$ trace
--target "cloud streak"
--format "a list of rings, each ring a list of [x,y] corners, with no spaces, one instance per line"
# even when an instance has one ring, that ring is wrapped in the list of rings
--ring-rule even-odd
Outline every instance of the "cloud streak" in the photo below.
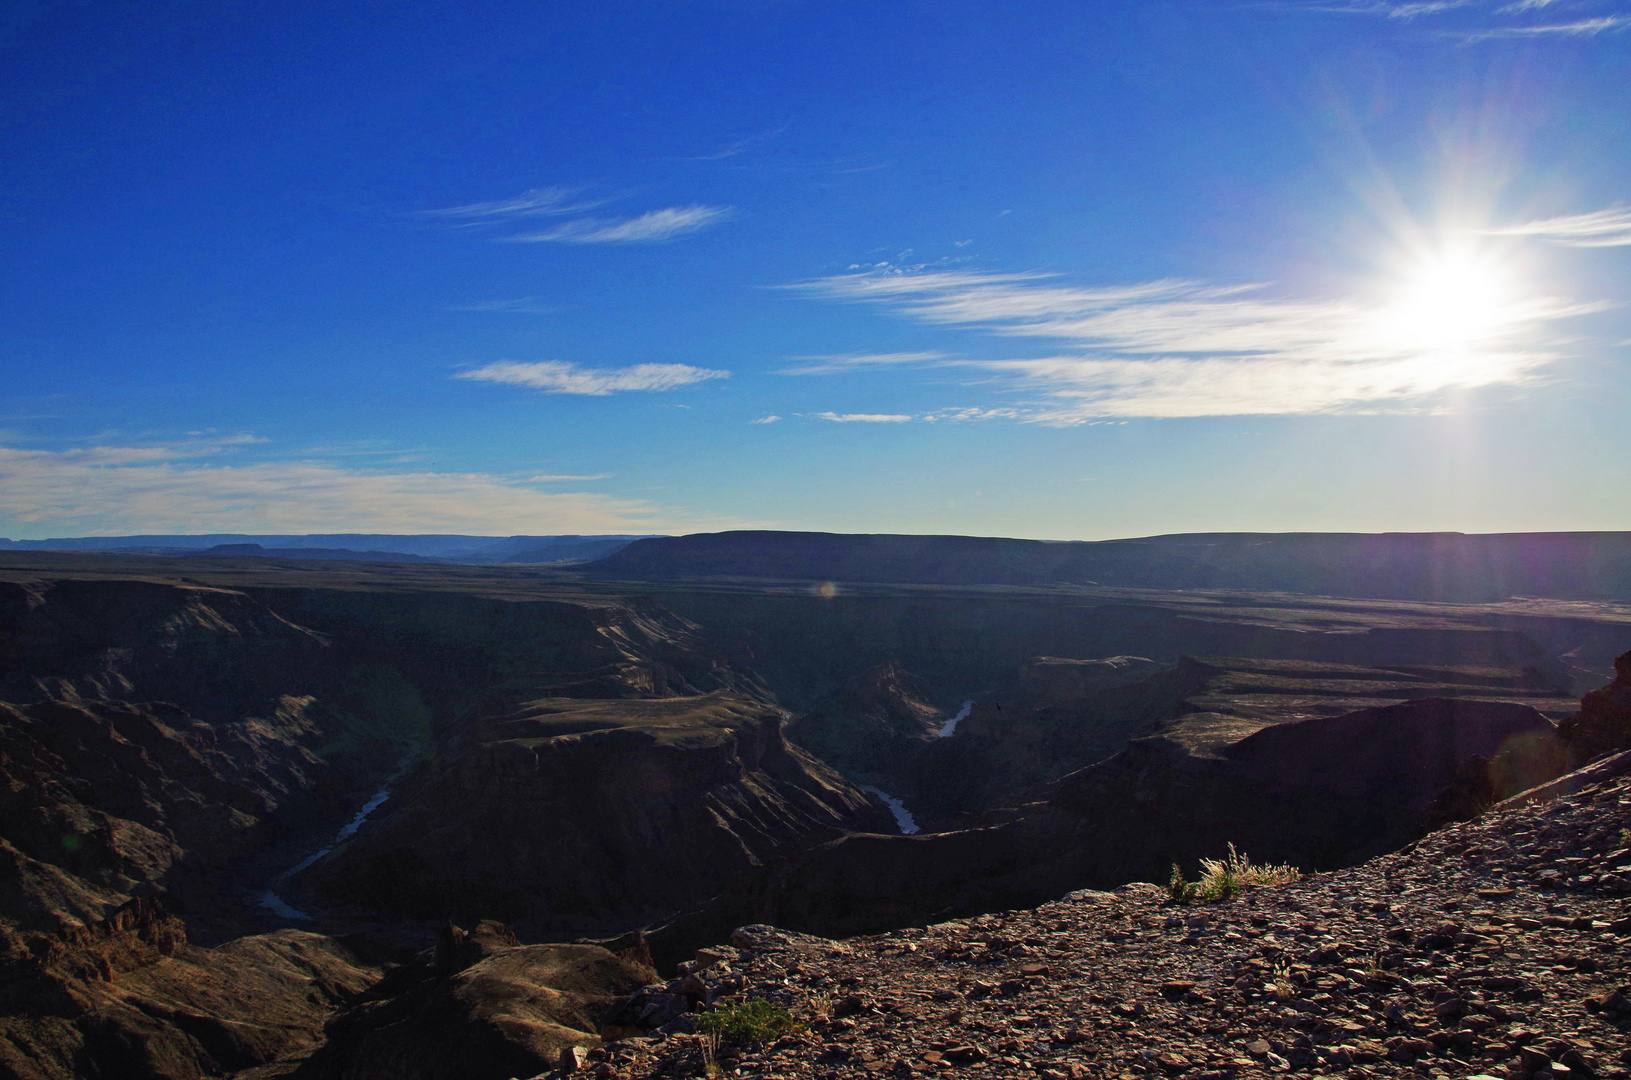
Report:
[[[1036,358],[939,360],[938,365],[984,371],[1012,380],[1015,389],[1040,392],[1045,400],[1012,412],[1017,418],[1045,424],[1081,424],[1093,418],[1303,414],[1419,408],[1444,392],[1533,384],[1556,355],[1541,332],[1548,322],[1601,309],[1545,298],[1510,301],[1452,345],[1426,343],[1394,309],[1347,300],[1289,300],[1265,296],[1263,287],[1167,280],[1099,288],[1072,288],[1040,274],[984,274],[967,271],[872,271],[823,278],[797,286],[811,296],[877,305],[921,322],[1017,338],[1044,338],[1065,342],[1073,353]]]
[[[618,219],[584,218],[568,222],[544,232],[506,237],[511,242],[549,242],[586,245],[591,244],[625,244],[660,243],[704,230],[727,219],[734,212],[731,207],[694,204],[651,211],[635,217]]]
[[[908,414],[850,413],[839,413],[827,411],[814,414],[818,419],[838,423],[904,423],[912,421],[914,417]]]
[[[582,492],[541,491],[529,481],[478,473],[349,469],[316,460],[232,463],[198,460],[204,448],[191,443],[173,446],[95,446],[56,451],[0,446],[0,516],[12,531],[37,534],[239,532],[449,532],[503,535],[676,531],[700,528],[741,527],[739,523],[694,517],[643,501]],[[535,480],[557,482],[567,478],[549,477]]]
[[[1492,235],[1532,236],[1562,245],[1578,247],[1602,247],[1631,246],[1631,207],[1617,206],[1603,210],[1584,214],[1549,218],[1485,231]]]
[[[865,354],[845,354],[797,357],[791,359],[815,362],[779,370],[776,374],[789,375],[822,375],[891,367],[914,366],[932,363],[946,359],[946,354],[936,351],[914,351],[908,352]]]
[[[1588,38],[1631,28],[1631,16],[1618,13],[1584,17],[1561,22],[1534,22],[1538,18],[1544,19],[1554,7],[1566,5],[1564,0],[1512,0],[1503,4],[1497,0],[1354,0],[1348,3],[1276,4],[1280,8],[1332,14],[1368,15],[1408,22],[1446,17],[1461,24],[1439,30],[1443,35],[1471,43],[1501,39],[1560,37]],[[1566,3],[1569,7],[1591,6],[1577,3]]]
[[[585,368],[573,363],[560,361],[521,362],[501,361],[459,374],[455,378],[522,386],[548,393],[588,396],[604,396],[621,392],[653,392],[674,390],[706,381],[729,377],[729,371],[678,364],[645,363],[621,368]]]
[[[583,189],[561,186],[533,188],[512,198],[478,202],[418,212],[418,216],[472,224],[545,216],[562,216],[586,211],[604,205],[605,200],[580,198]]]

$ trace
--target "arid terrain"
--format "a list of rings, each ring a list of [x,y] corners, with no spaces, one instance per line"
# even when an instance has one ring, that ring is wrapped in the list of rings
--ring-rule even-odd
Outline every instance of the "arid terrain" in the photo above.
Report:
[[[349,561],[228,550],[197,556],[0,551],[0,1075],[23,1077],[530,1077],[570,1063],[608,1076],[930,1074],[1107,1077],[1301,1070],[1538,1072],[1614,1074],[1631,859],[1624,777],[1631,725],[1631,605],[1615,592],[1614,539],[1586,542],[1597,562],[1544,595],[1463,582],[1445,598],[1407,574],[1347,596],[1299,592],[1272,555],[1207,555],[1242,586],[1147,588],[1076,581],[1033,551],[994,576],[965,571],[979,549],[892,583],[898,551],[848,580],[787,574],[786,551],[759,551],[777,575],[722,574],[718,553],[637,540],[600,564],[561,567]],[[1216,904],[1174,903],[1158,885],[1231,849],[1306,875]],[[692,1033],[699,1017],[757,996],[786,1008],[802,1027],[767,1046],[713,1046]],[[1367,583],[1412,553],[1396,544],[1366,565]],[[1343,550],[1313,560],[1330,585]]]

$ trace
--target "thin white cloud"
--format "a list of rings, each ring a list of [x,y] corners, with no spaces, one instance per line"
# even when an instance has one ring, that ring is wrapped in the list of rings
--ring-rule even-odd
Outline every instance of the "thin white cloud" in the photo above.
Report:
[[[1083,423],[1094,417],[1162,417],[1370,411],[1418,407],[1444,392],[1535,383],[1541,368],[1558,357],[1543,331],[1550,321],[1598,310],[1603,306],[1540,298],[1508,302],[1472,331],[1470,338],[1447,345],[1426,344],[1388,308],[1347,300],[1291,300],[1268,297],[1261,286],[1220,286],[1172,280],[1090,289],[1060,285],[1043,275],[937,271],[913,273],[885,272],[839,275],[803,284],[804,291],[820,297],[878,304],[922,322],[978,330],[1004,336],[1053,339],[1069,343],[1075,354],[1024,359],[944,360],[940,365],[982,370],[1012,379],[1016,389],[1040,391],[1046,400],[1015,411],[1016,418],[1048,424]]]
[[[1567,246],[1584,247],[1631,246],[1631,207],[1616,206],[1604,210],[1583,214],[1548,218],[1517,225],[1487,230],[1488,234],[1532,236]]]
[[[1577,20],[1569,23],[1491,27],[1463,34],[1468,41],[1545,36],[1592,37],[1605,33],[1622,31],[1631,26],[1631,16],[1618,15]]]
[[[1547,15],[1554,7],[1605,6],[1558,0],[1449,0],[1352,0],[1346,3],[1281,3],[1272,5],[1284,9],[1336,14],[1369,15],[1410,22],[1421,20],[1432,26],[1434,16],[1447,16],[1460,24],[1443,28],[1443,34],[1469,43],[1507,38],[1564,37],[1590,37],[1631,27],[1631,16],[1617,13],[1580,18],[1565,22],[1537,23],[1529,20]],[[1610,8],[1621,8],[1621,4],[1611,3]]]
[[[764,425],[773,424],[781,421],[782,417],[775,414],[770,414],[763,417],[750,421],[750,424],[759,425]]]
[[[814,414],[818,419],[839,423],[905,423],[914,420],[913,416],[906,414],[848,413],[842,414],[828,411]]]
[[[611,478],[612,474],[601,474],[572,475],[562,474],[541,474],[527,477],[525,483],[586,482],[602,480]]]
[[[790,358],[813,362],[790,368],[778,370],[777,374],[788,375],[811,375],[834,374],[866,369],[927,364],[946,359],[946,354],[936,351],[911,351],[890,353],[822,355]]]
[[[563,186],[532,188],[512,198],[477,202],[451,207],[421,211],[418,216],[449,219],[470,223],[489,222],[520,218],[547,216],[563,216],[592,209],[604,204],[606,200],[582,198],[583,189]]]
[[[688,514],[645,502],[591,493],[541,491],[527,482],[486,474],[341,468],[321,461],[266,461],[243,464],[196,460],[197,447],[101,446],[52,451],[0,445],[0,517],[13,535],[227,532],[446,532],[506,535],[672,532],[742,525]]]
[[[995,408],[964,407],[947,409],[923,414],[918,418],[925,422],[966,422],[999,419],[1023,419],[1026,414],[1018,409],[1006,407]]]
[[[704,230],[728,218],[734,210],[730,207],[695,204],[649,211],[636,217],[620,219],[584,218],[566,222],[545,232],[507,237],[512,242],[552,242],[576,244],[622,244],[659,243]]]
[[[501,361],[458,374],[456,378],[524,386],[549,393],[591,396],[603,396],[620,392],[648,392],[673,390],[710,380],[729,377],[728,371],[677,364],[646,363],[620,368],[585,368],[573,363],[559,361],[523,362]]]

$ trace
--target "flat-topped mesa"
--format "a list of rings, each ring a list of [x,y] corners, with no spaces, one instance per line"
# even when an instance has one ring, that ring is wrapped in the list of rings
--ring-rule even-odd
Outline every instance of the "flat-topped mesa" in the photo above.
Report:
[[[783,737],[784,714],[769,706],[722,693],[697,697],[607,701],[545,698],[513,715],[484,722],[458,748],[405,784],[392,812],[305,872],[303,882],[331,901],[420,917],[497,917],[520,921],[537,932],[603,932],[662,916],[713,895],[734,878],[773,859],[852,830],[888,830],[890,818],[881,805]]]

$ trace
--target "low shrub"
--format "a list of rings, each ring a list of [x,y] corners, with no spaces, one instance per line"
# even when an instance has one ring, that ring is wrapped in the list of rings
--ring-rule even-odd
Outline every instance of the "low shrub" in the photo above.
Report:
[[[769,1042],[780,1036],[798,1030],[799,1024],[788,1010],[763,999],[753,999],[706,1013],[697,1020],[697,1030],[712,1042],[742,1046]]]

